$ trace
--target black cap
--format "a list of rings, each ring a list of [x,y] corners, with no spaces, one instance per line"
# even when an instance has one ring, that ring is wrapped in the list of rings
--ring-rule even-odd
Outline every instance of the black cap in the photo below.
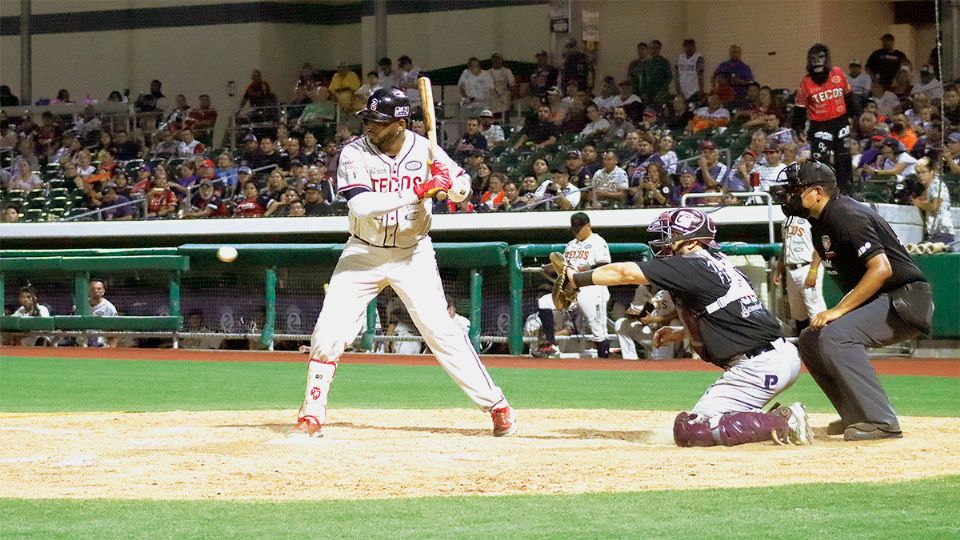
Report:
[[[837,182],[835,172],[828,164],[816,161],[809,161],[804,163],[797,169],[796,178],[796,184],[800,187],[804,187],[818,185],[835,186]]]
[[[359,117],[379,122],[387,122],[400,119],[408,119],[410,116],[410,102],[406,95],[402,90],[395,88],[383,88],[374,92],[368,99],[366,108],[356,113]]]
[[[887,33],[880,37],[882,41],[893,40],[895,39],[893,35],[889,33]]]
[[[590,224],[590,220],[587,214],[582,212],[577,212],[571,216],[571,227],[577,229],[581,228],[585,225]]]
[[[313,190],[315,191],[319,191],[320,189],[318,185],[314,183],[309,183],[304,186],[304,191],[309,191]]]

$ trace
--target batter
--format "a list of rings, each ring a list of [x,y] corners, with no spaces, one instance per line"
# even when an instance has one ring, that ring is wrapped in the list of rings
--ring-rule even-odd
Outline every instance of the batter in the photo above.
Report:
[[[567,272],[575,287],[598,285],[652,284],[668,291],[673,299],[683,326],[663,326],[653,335],[654,348],[689,337],[690,344],[702,359],[724,369],[723,375],[709,387],[690,412],[681,412],[674,421],[674,439],[677,446],[729,446],[772,439],[780,443],[809,444],[812,440],[803,404],[798,402],[765,414],[762,410],[776,395],[790,387],[799,375],[800,361],[798,350],[779,335],[779,322],[762,305],[746,276],[718,251],[714,239],[716,228],[711,219],[698,209],[682,208],[662,213],[647,230],[660,235],[660,239],[649,243],[659,258],[639,263],[630,262],[610,264],[588,272]]]
[[[563,255],[567,265],[578,271],[583,271],[611,263],[611,258],[608,244],[600,235],[593,232],[588,215],[580,211],[571,216],[571,231],[575,237],[566,245]],[[605,358],[609,357],[609,344],[606,327],[606,308],[610,298],[609,289],[604,286],[591,286],[582,288],[578,293],[576,305],[580,310],[591,334],[590,338],[595,344],[598,357]],[[540,357],[551,357],[559,355],[559,348],[555,345],[554,314],[555,307],[551,294],[545,294],[538,299],[538,312],[546,340],[531,354]]]
[[[427,139],[406,129],[410,114],[410,103],[403,91],[393,88],[376,90],[368,99],[367,107],[357,114],[363,118],[365,135],[346,146],[341,152],[337,175],[338,193],[348,201],[350,235],[332,277],[322,309],[312,334],[305,397],[299,411],[294,433],[319,436],[325,420],[329,392],[340,355],[362,328],[367,304],[388,285],[395,290],[430,349],[447,373],[480,408],[493,416],[493,436],[511,436],[517,429],[515,413],[480,361],[465,332],[449,315],[430,236],[432,196],[452,186],[451,170],[455,176],[466,176],[465,172],[439,147],[431,165]]]

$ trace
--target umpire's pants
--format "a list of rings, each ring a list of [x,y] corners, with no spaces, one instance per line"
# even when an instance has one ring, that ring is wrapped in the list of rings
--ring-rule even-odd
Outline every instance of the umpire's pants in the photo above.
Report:
[[[896,415],[871,363],[866,352],[866,347],[885,346],[916,337],[920,332],[901,319],[891,305],[889,294],[885,293],[819,329],[807,328],[800,334],[799,345],[801,357],[809,372],[837,410],[845,427],[860,422],[870,422],[885,431],[898,432],[900,428]]]

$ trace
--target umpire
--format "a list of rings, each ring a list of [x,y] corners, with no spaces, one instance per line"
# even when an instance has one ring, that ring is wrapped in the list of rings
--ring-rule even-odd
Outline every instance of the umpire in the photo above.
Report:
[[[838,192],[836,175],[829,165],[815,161],[792,166],[787,171],[787,201],[783,206],[785,214],[808,218],[812,225],[814,246],[827,271],[845,295],[837,305],[813,317],[808,328],[801,333],[799,343],[801,358],[814,379],[830,400],[841,417],[840,422],[831,423],[827,433],[836,435],[842,432],[845,440],[856,441],[903,437],[898,419],[867,355],[865,348],[890,345],[929,332],[933,311],[931,289],[920,270],[913,262],[886,221],[873,210]]]

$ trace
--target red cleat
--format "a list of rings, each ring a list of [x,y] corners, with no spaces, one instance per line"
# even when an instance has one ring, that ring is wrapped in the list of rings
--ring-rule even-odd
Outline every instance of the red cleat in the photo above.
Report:
[[[288,433],[293,436],[299,436],[304,435],[308,437],[322,437],[321,429],[321,425],[317,418],[313,416],[304,416],[299,418],[295,427]]]
[[[493,424],[493,436],[498,437],[511,436],[517,431],[517,424],[516,415],[512,407],[508,406],[492,410],[491,413]]]

